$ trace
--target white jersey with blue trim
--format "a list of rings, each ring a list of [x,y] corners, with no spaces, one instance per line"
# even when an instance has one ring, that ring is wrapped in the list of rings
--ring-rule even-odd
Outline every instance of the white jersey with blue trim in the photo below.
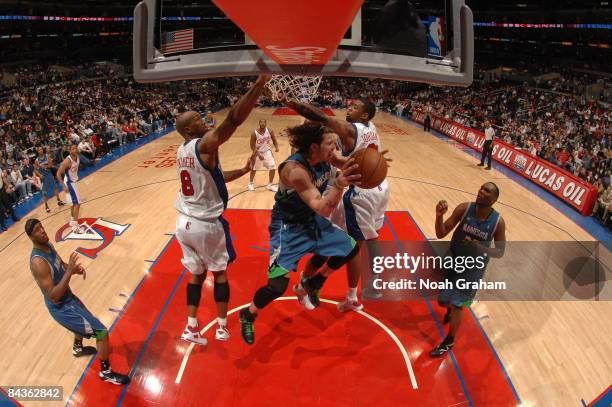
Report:
[[[362,123],[352,123],[355,129],[355,142],[352,150],[347,152],[343,148],[342,151],[344,156],[348,156],[356,151],[373,146],[375,146],[378,152],[382,150],[381,141],[377,131],[376,127],[371,121],[367,125]],[[388,187],[386,179],[385,179],[379,188],[385,189]],[[361,190],[361,188],[356,187],[356,189]],[[362,191],[368,191],[367,189]]]
[[[70,166],[64,175],[64,181],[65,183],[69,182],[74,183],[78,181],[78,170],[80,163],[80,159],[77,155],[77,159],[75,161],[69,154],[68,158],[70,161]]]
[[[199,220],[210,221],[218,219],[222,214],[226,205],[223,198],[223,190],[227,191],[222,178],[222,174],[218,166],[213,169],[209,169],[205,167],[197,150],[200,139],[194,139],[181,145],[177,152],[177,160],[176,164],[177,172],[181,185],[176,198],[174,207],[182,214]]]
[[[352,152],[375,145],[378,151],[382,150],[381,149],[381,142],[377,130],[375,126],[372,122],[368,122],[368,124],[366,125],[362,123],[353,123],[356,130],[354,147]]]

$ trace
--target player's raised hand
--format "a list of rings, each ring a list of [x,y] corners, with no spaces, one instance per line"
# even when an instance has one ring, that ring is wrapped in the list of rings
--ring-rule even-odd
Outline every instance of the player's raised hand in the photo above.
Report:
[[[70,255],[67,269],[66,271],[70,274],[82,274],[78,272],[78,270],[81,265],[77,263],[78,258],[78,254],[76,252],[72,252]]]
[[[444,200],[442,200],[438,202],[436,206],[436,214],[437,216],[441,216],[445,214],[448,210],[448,205],[446,201]]]
[[[74,273],[75,274],[82,275],[84,280],[86,279],[86,272],[84,267],[79,263],[76,265],[76,269]]]
[[[351,158],[346,161],[341,169],[337,175],[335,183],[338,186],[343,188],[348,186],[351,184],[360,185],[361,174],[359,172],[359,166],[355,162],[354,158]]]

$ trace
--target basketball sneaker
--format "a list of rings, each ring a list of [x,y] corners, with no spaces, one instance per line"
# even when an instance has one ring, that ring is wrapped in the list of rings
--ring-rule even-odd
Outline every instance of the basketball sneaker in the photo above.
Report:
[[[311,303],[307,293],[301,285],[297,284],[293,286],[293,291],[296,295],[298,298],[299,303],[307,310],[312,310],[316,307]]]
[[[429,353],[430,357],[434,358],[443,356],[443,355],[451,350],[454,344],[454,340],[448,340],[445,338],[440,344],[431,351]]]
[[[92,355],[96,354],[97,351],[95,347],[91,346],[73,346],[72,353],[74,357],[79,357]]]
[[[207,345],[207,340],[201,336],[200,332],[198,327],[192,327],[187,325],[181,337],[184,340],[196,344],[204,346]]]
[[[250,345],[254,343],[255,339],[254,332],[254,322],[257,315],[251,314],[248,310],[248,308],[245,308],[240,311],[239,316],[240,329],[241,335],[243,339],[246,343]]]
[[[300,284],[303,290],[306,292],[308,301],[309,301],[313,308],[313,309],[319,307],[320,303],[319,294],[319,290],[312,287],[308,278],[301,276],[300,279]]]
[[[364,308],[363,304],[359,303],[359,301],[346,298],[344,301],[336,305],[338,311],[343,312],[343,313],[349,311],[360,311]]]
[[[230,337],[229,331],[228,330],[226,326],[218,325],[215,334],[215,339],[221,341],[228,341]]]
[[[100,379],[106,382],[117,385],[124,385],[130,382],[129,376],[114,372],[110,370],[105,370],[99,372]]]
[[[248,187],[247,187],[249,191],[253,191],[255,190],[255,186],[254,183],[250,182],[249,181]]]
[[[276,185],[269,183],[268,183],[266,187],[269,190],[273,192],[277,192],[278,191],[278,187]]]

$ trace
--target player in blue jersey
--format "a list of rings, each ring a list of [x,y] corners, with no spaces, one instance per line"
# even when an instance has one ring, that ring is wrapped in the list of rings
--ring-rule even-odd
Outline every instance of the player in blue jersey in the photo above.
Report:
[[[279,189],[276,194],[269,227],[270,239],[270,254],[267,284],[257,290],[250,306],[241,310],[240,315],[241,335],[247,344],[254,344],[254,335],[253,324],[259,312],[266,306],[285,292],[289,282],[289,272],[296,271],[298,261],[309,253],[316,254],[309,261],[309,267],[319,271],[309,278],[305,279],[294,290],[303,304],[306,300],[314,306],[318,306],[318,293],[329,274],[351,261],[356,261],[359,248],[354,239],[326,219],[340,202],[345,188],[359,180],[361,175],[356,173],[357,167],[352,159],[340,158],[335,153],[337,136],[333,130],[318,123],[307,123],[288,129],[290,144],[298,150],[279,166]],[[323,195],[331,176],[331,164],[342,169],[336,177],[332,187]]]
[[[97,352],[100,358],[100,369],[99,376],[101,380],[118,385],[129,383],[129,376],[111,371],[109,359],[110,348],[107,328],[92,314],[71,290],[69,286],[70,279],[74,275],[86,276],[84,268],[77,262],[78,256],[76,252],[72,253],[68,263],[64,262],[49,241],[48,236],[41,223],[38,219],[28,219],[25,225],[25,231],[32,241],[33,247],[30,257],[30,269],[36,281],[44,296],[44,301],[52,317],[61,325],[75,334],[73,346],[73,353],[75,357],[91,355],[96,353],[96,349],[89,346],[83,346],[83,338],[96,337]]]
[[[42,182],[42,186],[41,190],[46,212],[50,214],[50,209],[48,205],[48,192],[51,191],[56,195],[58,206],[64,206],[65,204],[60,198],[59,192],[52,172],[51,171],[51,164],[48,157],[45,153],[43,148],[39,147],[37,151],[38,155],[36,159],[37,166],[36,171]]]
[[[372,266],[372,259],[378,255],[380,251],[377,243],[378,233],[383,225],[385,213],[389,198],[388,182],[384,180],[378,187],[370,189],[363,189],[356,186],[350,186],[344,195],[342,200],[330,217],[331,221],[343,229],[360,244],[361,250],[368,255],[370,270]],[[331,128],[338,135],[339,147],[343,157],[347,157],[356,151],[366,148],[373,148],[379,151],[384,155],[388,151],[383,151],[380,138],[375,125],[371,122],[376,112],[376,106],[366,98],[361,98],[353,101],[347,112],[345,120],[329,116],[313,105],[289,100],[283,100],[284,104],[294,110],[307,119],[320,123]],[[358,300],[357,292],[360,276],[360,267],[356,261],[355,267],[347,267],[347,278],[348,288],[345,300],[337,305],[339,312],[355,311],[363,310],[363,304]],[[373,279],[371,275],[362,283],[362,296],[372,299],[379,299],[382,295],[370,285]],[[310,269],[304,272],[309,276]]]
[[[457,206],[449,218],[445,222],[443,218],[448,209],[447,201],[439,201],[436,207],[436,221],[435,225],[436,235],[439,239],[445,237],[456,227],[451,240],[451,253],[454,257],[463,256],[487,256],[483,267],[478,267],[475,261],[475,266],[460,273],[453,270],[447,270],[445,280],[452,283],[453,288],[444,289],[440,292],[438,300],[439,304],[447,309],[443,323],[450,324],[448,333],[444,340],[430,352],[430,357],[441,357],[453,347],[455,336],[461,323],[464,307],[471,305],[477,290],[456,287],[457,279],[463,279],[469,282],[477,282],[483,278],[488,259],[502,257],[505,249],[505,223],[501,215],[491,207],[497,201],[500,192],[498,186],[491,181],[482,185],[477,195],[475,202],[466,202]]]

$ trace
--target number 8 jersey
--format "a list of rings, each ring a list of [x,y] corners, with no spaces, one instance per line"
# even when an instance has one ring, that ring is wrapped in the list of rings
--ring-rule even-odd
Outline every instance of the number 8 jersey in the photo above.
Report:
[[[227,206],[228,193],[217,157],[215,168],[210,169],[204,165],[198,152],[198,144],[202,140],[198,138],[184,143],[178,149],[176,162],[177,174],[181,183],[174,205],[179,212],[187,216],[204,221],[211,221],[219,218]]]

